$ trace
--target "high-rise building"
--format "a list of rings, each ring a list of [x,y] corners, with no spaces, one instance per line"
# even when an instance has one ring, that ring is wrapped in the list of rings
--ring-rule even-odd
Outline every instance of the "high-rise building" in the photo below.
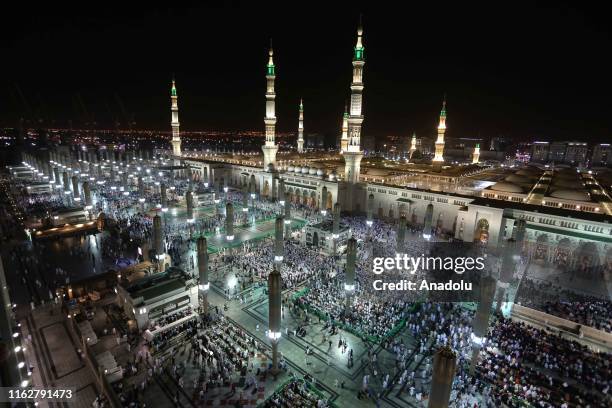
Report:
[[[583,164],[586,162],[588,150],[588,146],[587,143],[581,142],[569,142],[566,146],[566,150],[564,160],[566,163],[575,164]]]
[[[594,146],[593,149],[592,157],[591,161],[591,165],[596,167],[603,166],[612,166],[612,146],[607,143],[601,143]]]
[[[548,161],[559,163],[564,162],[567,149],[567,142],[552,142],[549,149],[548,156]]]
[[[531,157],[530,161],[537,162],[545,162],[548,160],[548,156],[550,148],[550,143],[545,141],[535,141],[531,146]]]

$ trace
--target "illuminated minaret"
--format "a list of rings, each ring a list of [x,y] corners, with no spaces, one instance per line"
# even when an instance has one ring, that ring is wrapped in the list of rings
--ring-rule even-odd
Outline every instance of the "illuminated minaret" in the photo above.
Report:
[[[363,156],[360,145],[361,133],[361,126],[363,121],[362,110],[362,92],[364,87],[363,83],[364,51],[362,40],[363,30],[361,20],[357,32],[357,42],[354,49],[353,66],[353,73],[351,87],[351,91],[350,114],[348,118],[348,145],[346,150],[343,154],[345,162],[345,180],[351,184],[359,183],[360,163]]]
[[[172,138],[171,142],[174,156],[181,156],[181,142],[179,129],[178,106],[178,98],[176,89],[175,85],[175,81],[173,78],[172,82],[171,93],[171,116]]]
[[[411,146],[409,152],[409,159],[412,160],[414,152],[417,150],[416,143],[417,145],[416,132],[413,132],[411,143]]]
[[[300,100],[299,111],[298,136],[297,147],[298,153],[303,153],[303,147],[304,143],[303,134],[304,129],[303,124],[303,103],[302,99]]]
[[[480,148],[479,144],[476,144],[476,145],[473,152],[472,159],[472,164],[476,164],[479,163]]]
[[[444,138],[446,127],[446,98],[444,98],[442,109],[440,113],[438,129],[438,136],[435,145],[435,155],[433,161],[439,164],[444,163],[443,153],[444,147],[445,141],[444,143]]]
[[[265,125],[265,144],[262,148],[264,157],[264,170],[268,170],[270,163],[274,167],[276,167],[276,154],[278,150],[278,147],[275,143],[275,127],[276,123],[275,110],[275,91],[274,87],[275,77],[275,66],[273,60],[273,53],[272,44],[270,44],[269,55],[269,60],[267,65],[266,74],[267,85],[266,94],[266,115],[264,119]]]
[[[343,115],[342,126],[341,140],[340,147],[340,152],[342,153],[346,151],[348,146],[348,119],[349,117],[347,104],[345,104],[345,107]]]

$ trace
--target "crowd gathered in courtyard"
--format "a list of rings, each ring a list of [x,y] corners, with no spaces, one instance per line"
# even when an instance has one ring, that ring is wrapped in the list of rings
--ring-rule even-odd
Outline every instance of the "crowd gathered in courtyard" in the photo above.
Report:
[[[612,406],[612,355],[589,347],[578,339],[503,317],[499,312],[491,319],[489,330],[475,360],[473,327],[474,311],[457,303],[436,303],[405,293],[400,295],[372,290],[374,278],[371,267],[373,257],[393,257],[400,252],[418,256],[427,252],[431,241],[447,239],[436,227],[427,232],[431,239],[423,239],[421,226],[409,221],[404,242],[397,243],[397,221],[376,218],[370,226],[364,217],[342,217],[342,222],[358,242],[355,288],[347,293],[345,249],[331,254],[305,244],[299,231],[285,235],[283,261],[275,260],[273,237],[247,241],[210,256],[211,280],[236,310],[243,301],[242,292],[253,287],[266,287],[268,275],[275,266],[280,267],[283,291],[283,333],[304,345],[310,333],[320,335],[330,351],[336,344],[346,362],[342,369],[353,370],[357,344],[348,344],[348,333],[362,341],[364,370],[358,395],[379,403],[384,398],[407,398],[419,404],[428,399],[435,351],[447,346],[457,355],[457,370],[452,386],[452,407],[495,406],[581,407]],[[108,215],[104,233],[61,238],[51,243],[33,240],[12,245],[7,259],[34,303],[55,299],[57,290],[77,280],[77,268],[87,269],[89,276],[142,261],[138,248],[151,248],[153,214],[162,214],[164,246],[174,265],[195,273],[195,241],[198,236],[218,236],[225,227],[225,203],[233,202],[235,227],[255,226],[285,213],[278,202],[247,198],[248,211],[242,211],[243,192],[235,190],[212,192],[198,183],[172,177],[165,180],[172,188],[169,197],[170,206],[183,208],[181,198],[187,190],[210,195],[210,202],[196,209],[196,221],[153,207],[162,200],[158,191],[148,195],[147,210],[135,198],[100,186],[94,210]],[[143,407],[147,388],[155,385],[155,379],[163,378],[177,407],[185,396],[199,404],[219,395],[239,401],[250,400],[270,381],[270,352],[265,340],[265,324],[256,324],[255,332],[236,323],[214,305],[206,315],[188,308],[175,312],[162,311],[147,327],[152,336],[138,338],[132,352],[136,359],[125,366],[125,379],[112,386],[125,407]],[[559,284],[524,278],[517,283],[516,303],[612,334],[612,303],[607,299],[569,289]],[[326,407],[331,404],[318,388],[303,379],[293,378],[267,395],[263,407]],[[26,214],[40,216],[66,207],[65,198],[52,195],[31,196],[23,193],[15,201]],[[316,208],[287,200],[292,213],[308,224],[320,223],[324,218]],[[61,259],[44,256],[49,250],[64,254],[75,265],[63,266]],[[307,343],[305,370],[311,368],[311,345]],[[281,354],[280,369],[287,373],[289,364]],[[225,285],[235,277],[237,288],[230,291]],[[330,366],[330,352],[317,350]],[[3,221],[2,228],[11,231],[15,226]]]

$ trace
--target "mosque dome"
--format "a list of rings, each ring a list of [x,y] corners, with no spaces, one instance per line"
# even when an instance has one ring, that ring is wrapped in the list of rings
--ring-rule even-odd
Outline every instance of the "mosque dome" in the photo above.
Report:
[[[524,192],[523,188],[515,184],[507,182],[497,182],[497,183],[492,186],[491,185],[491,190],[500,192],[515,193],[522,193]]]
[[[367,171],[365,174],[369,176],[380,176],[378,177],[386,176],[390,173],[389,172],[385,170],[379,169],[375,169],[369,168],[371,169],[367,169]]]
[[[324,176],[325,173],[324,172],[322,169],[318,169],[316,172],[316,175],[319,176]]]
[[[292,172],[294,171],[294,167],[293,165],[289,165],[287,169],[288,172]]]
[[[301,170],[302,174],[308,174],[310,169],[309,168],[308,166],[303,166]]]
[[[515,174],[511,174],[504,179],[504,181],[511,183],[521,184],[524,183],[530,183],[532,178],[528,177]]]
[[[579,190],[573,190],[561,189],[553,192],[550,196],[556,198],[568,200],[588,202],[590,201],[588,194],[583,191]]]
[[[309,170],[309,174],[312,175],[316,175],[317,173],[317,169],[312,167]]]
[[[529,167],[522,169],[515,172],[516,175],[534,178],[532,177],[537,177],[541,174],[541,170],[532,167]]]
[[[583,187],[581,183],[577,180],[574,178],[571,179],[567,178],[555,178],[552,183],[553,187],[558,187],[562,189],[580,189]]]

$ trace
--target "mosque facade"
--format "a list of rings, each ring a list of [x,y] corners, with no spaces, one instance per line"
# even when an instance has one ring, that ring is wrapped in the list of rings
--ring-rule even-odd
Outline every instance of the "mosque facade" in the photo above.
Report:
[[[428,210],[433,207],[432,227],[437,231],[466,242],[481,241],[492,247],[503,245],[504,241],[512,238],[517,220],[524,219],[527,225],[527,240],[532,243],[535,258],[547,262],[565,263],[587,262],[593,265],[612,261],[612,228],[609,209],[605,205],[593,204],[584,193],[573,191],[570,195],[568,178],[549,171],[537,171],[532,168],[519,170],[477,195],[464,195],[385,184],[384,172],[380,172],[383,177],[377,179],[377,169],[361,169],[363,154],[361,146],[361,130],[364,119],[362,108],[364,83],[365,49],[362,38],[363,30],[360,24],[354,49],[350,105],[343,115],[340,151],[336,158],[319,157],[303,152],[303,106],[300,101],[297,154],[279,155],[275,139],[275,69],[272,47],[266,69],[266,90],[265,143],[262,148],[263,160],[240,157],[212,158],[183,158],[183,163],[191,168],[195,177],[211,184],[242,188],[246,185],[262,198],[277,200],[279,181],[284,180],[288,200],[322,210],[331,210],[337,202],[344,213],[363,214],[366,210],[368,197],[373,200],[374,216],[392,220],[404,216],[412,226],[422,226]],[[439,117],[435,154],[428,177],[432,180],[457,181],[457,177],[447,177],[439,169],[444,163],[444,140],[447,114],[445,97]],[[552,189],[552,193],[544,198],[540,184],[548,179],[551,183],[564,188]],[[334,159],[343,161],[345,167],[329,165]],[[472,160],[473,164],[479,164],[476,153]],[[413,136],[411,154],[416,150]]]

